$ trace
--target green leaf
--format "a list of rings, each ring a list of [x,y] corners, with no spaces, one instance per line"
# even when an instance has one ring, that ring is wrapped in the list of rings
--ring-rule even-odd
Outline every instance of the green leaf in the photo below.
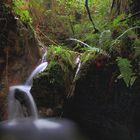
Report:
[[[119,74],[118,79],[123,78],[124,82],[125,82],[127,87],[132,86],[134,83],[137,77],[135,76],[133,75],[135,75],[132,70],[132,66],[130,61],[126,58],[123,58],[119,57],[116,59],[120,72],[120,76]]]

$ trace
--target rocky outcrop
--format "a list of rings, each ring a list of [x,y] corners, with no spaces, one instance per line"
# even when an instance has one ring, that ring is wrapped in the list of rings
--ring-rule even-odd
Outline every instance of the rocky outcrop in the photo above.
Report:
[[[49,64],[49,68],[48,68],[42,73],[37,76],[33,81],[33,85],[31,89],[31,92],[34,98],[37,105],[39,111],[39,115],[42,117],[58,117],[62,115],[64,101],[68,95],[68,92],[70,88],[75,72],[76,71],[71,68],[69,69],[69,73],[67,73],[68,79],[66,80],[65,73],[64,72],[61,67],[59,63],[55,63],[53,64]],[[69,81],[67,81],[68,80],[69,78]]]
[[[33,81],[33,85],[31,89],[31,92],[34,98],[37,105],[39,111],[39,115],[42,117],[56,117],[61,116],[63,107],[64,100],[65,100],[69,93],[72,88],[71,86],[74,78],[77,65],[75,62],[77,54],[67,49],[62,48],[59,46],[53,46],[50,48],[48,48],[47,58],[48,64],[49,62],[47,69],[42,73],[35,77]]]
[[[8,87],[14,85],[24,83],[27,78],[39,61],[40,57],[40,51],[39,53],[38,43],[35,37],[35,35],[33,31],[29,25],[25,23],[23,23],[17,18],[15,16],[10,8],[1,3],[0,6],[0,29],[1,27],[0,34],[0,72],[0,120],[5,118],[6,114],[5,105],[7,104],[5,100],[5,98],[7,98]]]
[[[43,117],[48,117],[59,116],[61,113],[62,109],[62,105],[64,101],[64,99],[66,95],[66,90],[65,83],[63,77],[63,73],[61,68],[59,64],[54,64],[48,69],[46,69],[46,71],[42,73],[35,78],[33,82],[33,86],[32,87],[31,92],[34,98],[38,108],[40,116]]]
[[[81,131],[91,139],[102,140],[131,140],[139,138],[140,122],[139,120],[140,116],[140,96],[139,92],[140,88],[139,84],[140,82],[139,76],[132,87],[127,87],[123,79],[118,79],[119,71],[116,61],[109,57],[99,53],[96,57],[90,59],[83,63],[78,74],[74,80],[74,84],[73,81],[75,70],[69,67],[69,77],[71,74],[71,79],[69,83],[69,87],[73,86],[73,92],[68,92],[71,88],[66,89],[67,87],[65,81],[63,70],[59,62],[55,61],[51,61],[48,68],[43,73],[38,75],[34,80],[33,85],[31,92],[34,97],[41,115],[43,117],[50,117],[57,116],[57,117],[61,115],[66,118],[72,120],[78,124]],[[60,55],[56,57],[56,54],[55,57],[57,60],[61,59]],[[55,55],[51,53],[50,57]],[[67,64],[64,65],[68,66]]]
[[[139,135],[140,125],[140,120],[139,122],[140,114],[140,96],[139,92],[140,88],[139,84],[140,80],[139,77],[131,89],[126,86],[123,80],[117,78],[118,69],[115,63],[112,63],[111,60],[107,59],[103,56],[99,56],[94,60],[90,60],[85,63],[81,68],[78,78],[76,82],[74,94],[67,100],[64,106],[64,114],[63,116],[72,120],[79,124],[79,125],[82,130],[90,139],[94,140],[131,140],[136,139],[137,135]]]

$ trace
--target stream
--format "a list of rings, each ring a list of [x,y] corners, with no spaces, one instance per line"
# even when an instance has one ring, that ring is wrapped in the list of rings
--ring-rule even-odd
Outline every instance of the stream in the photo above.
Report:
[[[49,118],[51,119],[43,119],[39,118],[37,108],[33,98],[30,92],[30,91],[32,84],[33,79],[36,75],[45,70],[49,63],[45,62],[44,62],[46,54],[44,54],[42,58],[41,64],[40,64],[35,68],[25,83],[26,84],[20,85],[12,86],[9,88],[8,101],[8,120],[0,123],[0,140],[8,140],[12,138],[14,138],[11,140],[82,140],[83,138],[79,133],[77,128],[76,128],[75,124],[67,120],[54,118],[56,119]]]

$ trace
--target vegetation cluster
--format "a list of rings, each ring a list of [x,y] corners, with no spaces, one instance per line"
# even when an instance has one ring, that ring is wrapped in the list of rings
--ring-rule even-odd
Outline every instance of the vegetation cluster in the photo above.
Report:
[[[60,64],[59,55],[63,56],[64,61],[70,62],[71,66],[75,65],[71,61],[69,52],[74,51],[80,54],[82,63],[84,63],[90,59],[95,59],[95,56],[99,54],[108,55],[106,56],[113,61],[110,61],[118,66],[118,74],[117,79],[123,79],[127,87],[131,87],[140,74],[140,66],[139,62],[140,54],[139,23],[139,20],[135,20],[135,23],[131,18],[131,14],[125,13],[121,13],[112,19],[110,12],[111,1],[105,0],[100,1],[96,0],[94,1],[90,0],[86,3],[88,1],[74,0],[67,1],[63,0],[47,0],[49,1],[41,0],[32,0],[29,2],[22,0],[13,0],[14,6],[13,8],[16,14],[23,21],[29,22],[32,26],[36,34],[37,34],[38,40],[42,42],[46,45],[54,45],[53,47],[49,47],[48,55],[50,64],[54,61],[54,58],[58,57],[56,61]],[[67,46],[65,52],[60,46]],[[66,65],[62,66],[65,71],[69,66]],[[89,18],[91,16],[95,27],[93,25]],[[85,9],[88,3],[89,12]],[[98,32],[95,32],[95,28],[98,29]]]

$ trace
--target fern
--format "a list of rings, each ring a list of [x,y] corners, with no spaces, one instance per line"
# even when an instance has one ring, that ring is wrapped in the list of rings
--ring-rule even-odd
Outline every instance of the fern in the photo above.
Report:
[[[100,48],[94,47],[89,45],[84,42],[83,42],[80,40],[73,38],[70,38],[66,40],[69,40],[74,41],[79,43],[85,46],[86,47],[85,50],[92,53],[94,52],[102,54],[107,56],[110,57],[110,55],[104,50]],[[83,50],[84,50],[84,49],[83,48]]]
[[[123,78],[124,82],[125,82],[127,87],[129,87],[133,85],[136,79],[136,77],[132,70],[132,66],[129,60],[125,58],[118,57],[117,60],[116,60],[120,71],[120,75],[118,76],[119,80],[121,78]]]
[[[123,37],[129,32],[135,29],[140,29],[140,26],[136,26],[132,27],[123,32],[123,33],[114,40],[113,41],[110,46],[110,50],[112,50],[113,46],[117,43],[118,43],[119,40]],[[134,32],[130,32],[132,33]],[[133,34],[133,35],[134,35],[135,34]]]
[[[81,62],[84,63],[89,60],[94,59],[95,59],[96,55],[97,57],[97,52],[89,50],[85,51],[81,56]]]
[[[67,66],[68,65],[69,65],[73,68],[75,67],[76,53],[68,49],[61,46],[59,46],[51,45],[48,51],[48,53],[47,57],[49,62],[53,60],[59,62],[59,63],[61,66],[63,70],[65,70]]]
[[[136,56],[140,56],[140,40],[138,39],[136,39],[134,43],[135,54]]]

